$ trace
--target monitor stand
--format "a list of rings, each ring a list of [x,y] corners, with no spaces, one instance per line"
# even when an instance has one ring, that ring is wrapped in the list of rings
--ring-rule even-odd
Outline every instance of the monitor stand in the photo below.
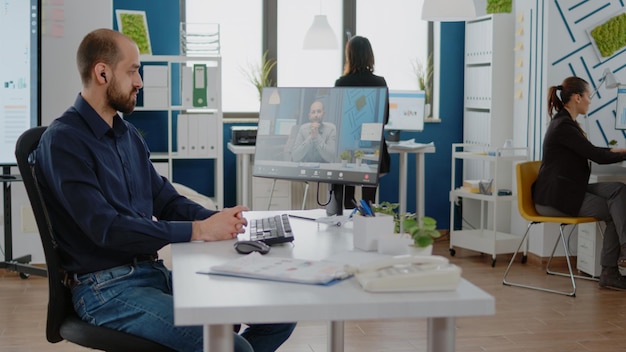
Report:
[[[330,191],[330,200],[326,207],[326,213],[329,217],[335,215],[339,216],[343,215],[343,204],[344,186],[341,184],[332,184]]]

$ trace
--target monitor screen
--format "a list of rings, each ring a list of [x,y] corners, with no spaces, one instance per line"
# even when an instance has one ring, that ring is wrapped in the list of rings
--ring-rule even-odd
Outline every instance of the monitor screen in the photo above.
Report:
[[[0,165],[16,165],[14,153],[16,140],[25,130],[38,124],[39,114],[39,80],[40,62],[39,58],[40,30],[40,6],[41,0],[4,0],[0,12],[0,42],[2,46],[0,53]]]
[[[385,130],[404,131],[422,131],[424,127],[425,91],[407,91],[391,90],[389,93],[389,121],[385,126]]]
[[[378,176],[387,92],[385,87],[342,87],[320,88],[266,87],[262,92],[253,171],[254,176],[272,178],[355,185],[377,185]]]
[[[619,86],[618,89],[617,96],[616,119],[616,123],[615,128],[621,130],[626,130],[626,86]]]

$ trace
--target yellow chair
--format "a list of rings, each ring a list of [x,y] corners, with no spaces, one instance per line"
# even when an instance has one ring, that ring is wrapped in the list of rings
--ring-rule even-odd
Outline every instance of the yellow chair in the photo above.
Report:
[[[573,225],[571,232],[575,229],[578,224],[584,223],[599,222],[595,217],[565,217],[543,216],[536,212],[532,198],[531,187],[537,178],[541,161],[529,161],[520,163],[516,165],[517,184],[517,197],[519,212],[522,217],[530,222],[524,235],[516,251],[513,255],[506,269],[503,279],[503,285],[521,287],[570,296],[575,296],[576,290],[575,278],[598,280],[595,278],[586,276],[576,275],[573,272],[566,240],[565,241],[564,228],[568,225]],[[528,235],[532,226],[539,223],[560,223],[560,232],[546,266],[546,273],[552,275],[559,275],[569,277],[571,281],[572,287],[571,291],[562,291],[541,287],[507,281],[507,276],[516,256],[520,251],[522,245],[526,244],[522,259],[522,263],[526,263],[528,248]],[[559,240],[562,244],[564,249],[569,272],[567,273],[555,272],[550,270],[550,265],[559,242]]]

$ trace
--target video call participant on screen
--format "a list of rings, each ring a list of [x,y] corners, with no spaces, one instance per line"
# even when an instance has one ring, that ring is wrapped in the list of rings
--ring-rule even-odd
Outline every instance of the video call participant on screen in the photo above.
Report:
[[[606,222],[601,259],[602,270],[599,282],[600,287],[622,290],[626,290],[626,278],[622,277],[617,266],[626,266],[626,185],[620,182],[602,182],[589,184],[590,168],[589,160],[602,164],[618,163],[626,159],[626,149],[597,147],[592,144],[576,120],[579,115],[587,113],[591,101],[589,83],[578,77],[568,77],[560,85],[550,87],[548,91],[548,113],[551,120],[544,137],[542,161],[538,177],[533,187],[533,200],[538,213],[545,216],[586,216],[593,217]]]
[[[308,116],[310,121],[299,127],[293,146],[291,156],[293,161],[302,162],[321,162],[330,163],[335,161],[337,153],[337,141],[336,126],[332,123],[324,121],[323,120],[325,114],[323,102],[316,100],[311,104]]]
[[[378,76],[373,73],[375,61],[373,51],[370,42],[367,38],[360,36],[354,36],[346,43],[345,54],[346,60],[343,75],[335,83],[335,87],[348,86],[368,86],[387,87],[386,81],[383,76]],[[383,140],[381,148],[381,161],[379,165],[379,172],[381,177],[390,171],[390,158],[386,144]],[[355,186],[344,186],[344,208],[349,209],[354,208],[353,202],[355,191]],[[362,187],[362,199],[374,203],[376,199],[377,186],[369,187]],[[384,124],[388,124],[389,108],[386,105],[385,112]]]
[[[66,272],[65,284],[71,291],[74,308],[80,317],[89,323],[123,331],[152,340],[178,351],[203,351],[203,328],[199,326],[174,326],[172,286],[172,274],[157,257],[157,251],[167,244],[179,242],[231,240],[244,231],[247,222],[241,213],[247,208],[239,206],[218,211],[209,210],[177,193],[171,183],[156,172],[149,158],[150,152],[137,129],[118,115],[117,111],[127,114],[134,110],[138,93],[143,84],[139,72],[140,64],[138,47],[133,40],[118,32],[108,29],[98,29],[86,35],[77,49],[77,62],[83,87],[74,104],[47,128],[35,153],[35,168],[53,227],[63,268]],[[291,335],[295,323],[252,325],[239,335],[234,336],[235,352],[274,351]]]

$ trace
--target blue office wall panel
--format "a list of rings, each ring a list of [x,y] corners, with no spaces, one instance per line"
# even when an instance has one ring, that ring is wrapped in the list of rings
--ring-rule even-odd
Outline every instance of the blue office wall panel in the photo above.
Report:
[[[215,172],[215,161],[212,159],[173,159],[172,177],[174,182],[182,184],[191,188],[202,194],[210,197],[214,197],[216,193],[214,187],[215,183],[211,177]]]

